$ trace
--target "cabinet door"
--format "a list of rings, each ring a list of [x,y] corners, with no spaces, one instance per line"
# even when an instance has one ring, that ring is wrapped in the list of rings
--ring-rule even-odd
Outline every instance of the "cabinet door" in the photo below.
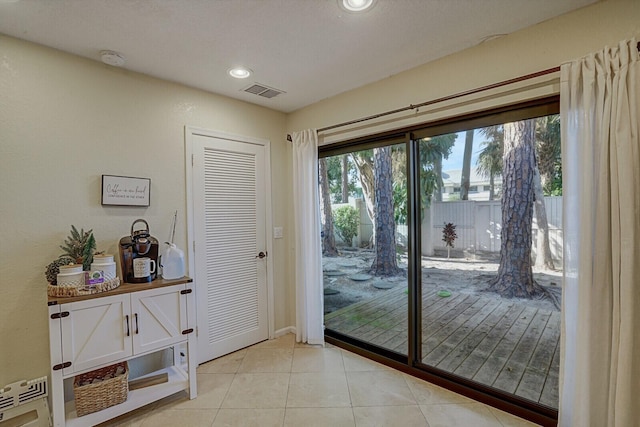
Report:
[[[182,295],[180,291],[185,289],[185,285],[179,285],[132,293],[131,298],[133,338],[134,353],[139,354],[155,350],[188,339],[182,333],[187,327],[186,295]]]
[[[62,370],[65,375],[91,368],[128,357],[132,355],[132,329],[130,311],[130,299],[128,294],[124,294],[70,303],[62,305],[61,311],[69,311],[69,316],[63,317],[61,321],[63,360],[71,362],[71,366]]]

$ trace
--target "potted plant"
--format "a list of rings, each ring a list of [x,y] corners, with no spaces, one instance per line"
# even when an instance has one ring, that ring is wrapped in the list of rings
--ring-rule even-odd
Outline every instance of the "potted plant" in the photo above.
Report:
[[[443,240],[447,248],[447,258],[451,257],[450,256],[450,248],[454,248],[454,242],[457,237],[456,231],[456,226],[452,223],[445,223],[443,230]]]
[[[71,225],[71,234],[66,238],[64,245],[59,246],[63,251],[59,258],[67,257],[72,259],[78,264],[82,264],[85,271],[89,269],[92,262],[96,247],[96,242],[91,230],[85,232],[82,228],[79,233],[75,226]]]

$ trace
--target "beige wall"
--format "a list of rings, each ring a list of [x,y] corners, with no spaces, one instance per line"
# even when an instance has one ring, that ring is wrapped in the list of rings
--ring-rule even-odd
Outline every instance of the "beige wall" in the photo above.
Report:
[[[287,260],[289,195],[285,190],[289,169],[284,129],[285,114],[129,72],[32,44],[0,36],[0,387],[9,382],[47,375],[49,370],[48,329],[44,267],[61,253],[59,246],[68,234],[71,225],[93,230],[100,249],[116,254],[119,239],[128,234],[133,221],[138,218],[147,219],[152,235],[164,242],[168,237],[172,213],[178,209],[176,243],[184,249],[186,245],[186,212],[184,126],[188,125],[270,140],[273,182],[272,200],[274,224],[284,226],[286,239],[273,240],[275,329],[291,326],[295,315],[287,304],[291,278]],[[151,177],[151,204],[149,208],[105,207],[100,204],[101,174]]]
[[[599,3],[498,39],[488,42],[349,92],[322,101],[290,114],[287,118],[287,128],[289,132],[310,128],[319,128],[408,106],[481,87],[554,67],[602,48],[606,45],[616,45],[620,40],[640,36],[640,0],[606,0]],[[409,117],[399,127],[406,125],[407,121],[426,122],[434,118],[428,114],[421,114],[419,118],[412,119],[413,112],[387,117],[385,127],[392,128],[394,119]],[[320,135],[329,139],[342,139],[332,131]],[[358,133],[366,133],[371,129],[358,125]],[[345,131],[343,139],[350,137]]]

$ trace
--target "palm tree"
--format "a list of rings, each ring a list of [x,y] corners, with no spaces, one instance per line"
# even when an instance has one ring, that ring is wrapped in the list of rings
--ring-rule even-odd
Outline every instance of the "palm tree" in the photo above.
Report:
[[[442,201],[443,182],[442,175],[442,160],[447,159],[457,138],[457,133],[449,134],[425,138],[419,141],[420,163],[420,178],[421,204],[423,208],[429,205],[431,198],[431,194],[435,195],[436,201]]]
[[[468,200],[468,195],[470,184],[470,174],[471,170],[470,166],[473,148],[474,130],[467,130],[466,133],[464,153],[463,160],[463,165],[461,177],[461,181],[460,200]]]
[[[492,126],[479,130],[488,139],[482,143],[484,147],[478,156],[477,163],[477,169],[480,174],[489,178],[490,193],[489,200],[495,200],[495,177],[502,173],[503,136],[502,126]]]

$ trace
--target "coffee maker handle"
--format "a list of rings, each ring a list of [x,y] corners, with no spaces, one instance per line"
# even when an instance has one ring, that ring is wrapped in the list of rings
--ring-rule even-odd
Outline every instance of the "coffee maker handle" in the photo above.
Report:
[[[145,224],[145,230],[148,234],[149,230],[149,226],[146,220],[142,219],[137,219],[132,223],[131,230],[131,235],[133,238],[134,232],[134,227],[136,223],[141,222]]]

